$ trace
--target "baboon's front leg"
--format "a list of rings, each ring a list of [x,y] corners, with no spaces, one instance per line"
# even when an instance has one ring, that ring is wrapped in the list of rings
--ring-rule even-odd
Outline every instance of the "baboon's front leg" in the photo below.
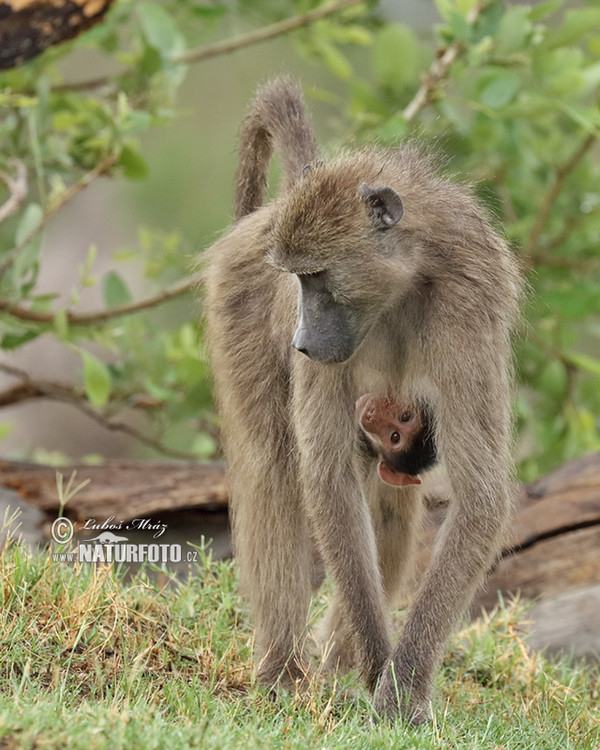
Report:
[[[360,668],[369,686],[374,687],[390,652],[390,645],[382,582],[377,559],[375,536],[367,502],[359,482],[354,462],[354,452],[356,448],[356,429],[353,417],[354,402],[350,389],[340,381],[339,371],[332,371],[308,362],[299,370],[295,384],[295,418],[300,456],[300,470],[307,513],[327,568],[335,583],[337,599],[344,609],[348,624],[355,635]]]
[[[414,487],[395,488],[382,483],[377,474],[373,461],[366,479],[369,502],[375,533],[378,558],[387,607],[392,608],[411,571],[411,562],[414,558],[418,527],[422,516],[423,502],[421,489]],[[326,656],[326,669],[347,671],[356,665],[355,637],[348,625],[345,603],[338,593],[331,604],[319,628],[318,639]]]
[[[494,394],[494,382],[485,389],[485,375],[481,375],[475,387],[468,391],[469,398],[449,399],[440,410],[440,425],[439,443],[445,457],[454,498],[430,567],[421,585],[408,617],[399,643],[376,691],[376,706],[384,714],[395,717],[398,713],[413,723],[419,723],[429,718],[431,689],[435,671],[442,657],[446,642],[453,628],[467,607],[498,551],[510,517],[513,491],[509,477],[507,393],[496,395],[487,403],[485,395]]]

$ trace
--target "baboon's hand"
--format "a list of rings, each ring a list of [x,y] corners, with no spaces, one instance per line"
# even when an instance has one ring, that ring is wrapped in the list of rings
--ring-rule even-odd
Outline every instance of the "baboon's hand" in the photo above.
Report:
[[[374,694],[374,705],[376,710],[381,718],[391,720],[401,719],[414,726],[422,724],[431,719],[431,713],[430,692],[428,688],[422,689],[414,675],[414,670],[409,670],[403,667],[402,663],[395,660],[390,662],[382,674]]]

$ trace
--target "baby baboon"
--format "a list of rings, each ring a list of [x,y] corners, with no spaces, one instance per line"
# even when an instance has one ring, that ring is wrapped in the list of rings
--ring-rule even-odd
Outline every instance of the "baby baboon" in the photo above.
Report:
[[[259,680],[268,685],[299,680],[305,673],[304,645],[314,560],[321,556],[337,590],[327,621],[331,642],[340,654],[350,645],[380,712],[418,722],[428,717],[432,680],[449,634],[472,598],[506,531],[512,503],[510,436],[511,331],[516,320],[521,281],[517,262],[467,188],[440,176],[429,158],[412,144],[393,149],[368,148],[346,153],[324,163],[315,161],[318,155],[299,89],[287,79],[277,79],[259,90],[242,129],[236,200],[236,224],[209,252],[205,306],[208,333],[230,482],[235,548],[242,586],[250,601],[255,627]],[[361,393],[388,393],[402,402],[431,404],[435,443],[449,475],[453,500],[431,566],[420,583],[397,646],[391,647],[387,609],[412,555],[421,501],[419,486],[389,487],[375,478],[375,460],[365,462],[355,422],[355,403]],[[262,207],[267,168],[273,146],[282,153],[285,187],[276,199]]]
[[[356,401],[356,418],[370,454],[378,457],[377,472],[380,480],[391,486],[421,485],[422,481],[419,475],[437,464],[437,454],[433,432],[432,414],[427,406],[399,402],[388,396],[374,396],[370,394],[365,394]]]

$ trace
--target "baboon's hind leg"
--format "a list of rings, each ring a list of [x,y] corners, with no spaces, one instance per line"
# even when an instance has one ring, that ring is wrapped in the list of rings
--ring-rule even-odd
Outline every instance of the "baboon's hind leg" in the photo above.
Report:
[[[255,656],[259,682],[268,686],[279,684],[290,686],[306,675],[303,652],[311,590],[312,553],[310,540],[302,510],[301,495],[290,466],[287,473],[281,463],[275,462],[271,469],[265,469],[259,460],[243,468],[237,460],[231,468],[234,544],[242,591],[249,602],[255,628]]]

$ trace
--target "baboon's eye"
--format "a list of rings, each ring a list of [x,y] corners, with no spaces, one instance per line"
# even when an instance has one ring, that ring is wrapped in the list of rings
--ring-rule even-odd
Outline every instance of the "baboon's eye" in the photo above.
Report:
[[[399,433],[395,431],[391,433],[390,438],[392,444],[396,444],[400,442],[401,437]]]
[[[400,415],[400,422],[405,423],[410,421],[412,417],[412,413],[410,411],[406,411]]]

